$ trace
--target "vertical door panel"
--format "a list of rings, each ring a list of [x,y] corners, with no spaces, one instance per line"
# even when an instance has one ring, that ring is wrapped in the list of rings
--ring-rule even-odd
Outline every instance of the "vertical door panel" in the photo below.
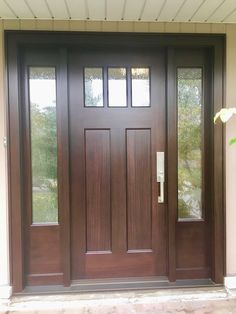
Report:
[[[87,246],[86,250],[91,253],[95,251],[111,251],[111,206],[110,183],[111,179],[110,168],[110,130],[85,130],[85,141],[86,149],[85,147],[86,160],[85,158],[86,166],[86,206],[87,234]]]
[[[128,251],[130,252],[136,250],[152,250],[152,208],[151,179],[152,175],[151,160],[151,130],[140,130],[126,130],[127,156],[127,211],[128,223],[127,227],[128,239]]]

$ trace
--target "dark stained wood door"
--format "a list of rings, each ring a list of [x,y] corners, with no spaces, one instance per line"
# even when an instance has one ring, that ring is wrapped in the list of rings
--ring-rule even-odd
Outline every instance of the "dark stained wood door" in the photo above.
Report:
[[[72,279],[159,276],[167,275],[166,218],[166,205],[158,203],[159,187],[156,181],[156,151],[165,151],[166,136],[165,101],[165,55],[162,49],[157,50],[153,49],[151,53],[146,50],[127,50],[123,48],[104,51],[96,50],[71,50],[68,55],[70,147],[71,231],[71,247]],[[134,80],[146,70],[144,94],[146,92],[146,103],[140,103],[142,84],[134,86]],[[94,100],[87,94],[91,93],[91,74],[94,70],[94,87]],[[99,88],[103,95],[98,96]],[[122,91],[126,95],[122,98]]]
[[[222,283],[224,272],[224,237],[223,148],[222,124],[213,127],[213,113],[219,111],[223,102],[225,36],[104,33],[62,33],[8,32],[6,36],[7,69],[9,96],[9,187],[11,222],[12,283],[14,292],[21,292],[25,286],[38,285],[44,290],[46,285],[62,285],[69,286],[72,280],[87,278],[161,276],[168,276],[169,281],[210,278],[216,283]],[[156,181],[156,151],[166,152],[165,200],[163,204],[158,203],[159,187]],[[185,158],[179,155],[180,147],[180,128],[182,122],[188,122],[184,138],[197,140]],[[132,69],[148,69],[150,89],[141,87],[132,88],[132,79],[143,73]],[[48,162],[41,162],[32,140],[35,135],[40,149],[47,147],[47,152],[54,157],[50,165],[55,171],[48,171]],[[113,76],[112,81],[125,79],[126,85],[113,89],[113,103],[110,98],[108,78]],[[189,175],[189,170],[198,170],[196,184],[194,175],[187,180],[187,194],[183,194],[186,181],[181,180],[181,172]],[[150,107],[141,106],[141,90],[150,91]],[[39,161],[44,174],[35,181],[34,160]],[[55,95],[49,101],[42,100],[41,95],[50,96],[40,83],[44,82]],[[59,195],[47,202],[50,190]],[[187,91],[191,91],[190,103],[182,102],[188,95]],[[95,80],[94,93],[91,98],[91,80]],[[43,198],[43,202],[34,202],[34,195]],[[32,129],[33,122],[40,121],[41,125]],[[185,105],[188,110],[186,115],[181,115]],[[137,287],[142,287],[141,280],[137,280]],[[189,119],[195,111],[197,118]],[[190,137],[193,130],[199,135]],[[193,193],[189,199],[189,186]],[[106,281],[100,280],[103,289]],[[126,281],[113,280],[119,284]],[[34,91],[40,99],[33,97]],[[39,88],[33,88],[37,82]],[[86,91],[89,97],[83,97]],[[145,106],[149,100],[147,96]]]

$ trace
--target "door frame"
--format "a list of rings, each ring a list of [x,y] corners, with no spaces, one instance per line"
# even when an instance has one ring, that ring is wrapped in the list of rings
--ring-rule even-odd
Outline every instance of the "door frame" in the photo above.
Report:
[[[212,112],[218,112],[225,104],[224,88],[225,50],[225,35],[220,34],[214,35],[184,34],[122,33],[70,32],[47,32],[25,31],[5,31],[6,61],[6,77],[8,89],[8,159],[9,193],[10,237],[10,243],[11,281],[14,293],[21,292],[24,288],[24,232],[23,227],[24,191],[23,177],[24,171],[22,160],[23,151],[22,144],[23,135],[21,107],[22,91],[19,84],[20,78],[21,61],[20,57],[23,50],[34,45],[57,47],[60,49],[61,65],[60,70],[63,78],[67,78],[67,66],[64,61],[67,53],[65,47],[72,45],[96,46],[105,48],[119,44],[134,47],[165,47],[170,58],[175,48],[184,47],[191,48],[204,47],[210,50],[213,57]],[[225,271],[225,197],[224,150],[224,134],[222,124],[212,127],[212,156],[213,160],[212,197],[213,216],[212,233],[213,254],[212,259],[212,281],[222,284]],[[68,151],[67,147],[62,147],[63,164],[59,159],[60,174],[64,179],[63,184],[64,192],[61,199],[64,209],[61,213],[61,234],[63,241],[61,245],[63,272],[63,285],[70,286],[70,253],[69,198],[67,192],[69,188],[69,180],[66,169],[68,165]],[[176,281],[176,264],[175,237],[177,217],[175,210],[168,211],[169,228],[168,234],[169,276],[169,281]],[[68,121],[65,117],[67,112],[59,112],[58,117],[60,121],[58,132],[68,134]],[[172,117],[167,113],[167,131],[169,135],[174,131],[171,127]],[[174,144],[170,137],[167,144],[167,150],[169,157]],[[174,101],[173,94],[168,91],[167,109]],[[174,86],[168,73],[171,69],[171,65],[167,68],[168,86]],[[66,80],[64,84],[64,100],[67,101],[66,86]],[[168,199],[169,208],[174,208],[173,200]],[[173,189],[168,179],[168,190]],[[63,139],[68,142],[68,135]]]

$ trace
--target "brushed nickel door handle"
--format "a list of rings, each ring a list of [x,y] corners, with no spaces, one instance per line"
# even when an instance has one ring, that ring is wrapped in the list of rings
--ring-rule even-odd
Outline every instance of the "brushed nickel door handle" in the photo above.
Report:
[[[160,185],[160,195],[158,197],[158,203],[164,203],[164,183],[163,178],[162,176],[159,180],[161,181],[159,181]]]
[[[156,155],[156,170],[157,182],[160,183],[160,194],[158,197],[158,203],[164,203],[164,191],[165,173],[165,159],[164,152],[157,152]]]

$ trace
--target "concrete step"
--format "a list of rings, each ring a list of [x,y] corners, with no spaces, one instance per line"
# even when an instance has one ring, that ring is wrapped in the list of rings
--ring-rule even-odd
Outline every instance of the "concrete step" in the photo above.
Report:
[[[236,292],[227,290],[222,287],[206,287],[204,288],[166,289],[158,290],[111,292],[100,293],[75,293],[42,295],[16,296],[9,300],[0,302],[0,314],[20,313],[31,314],[109,314],[158,313],[164,314],[179,313],[177,314],[194,313],[198,314],[209,313],[225,314],[227,313],[236,314]]]

